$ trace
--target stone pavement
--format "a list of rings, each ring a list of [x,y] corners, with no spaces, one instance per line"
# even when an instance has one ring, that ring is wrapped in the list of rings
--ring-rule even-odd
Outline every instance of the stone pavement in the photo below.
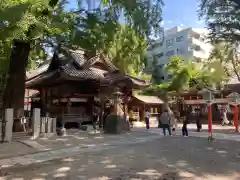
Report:
[[[213,132],[213,136],[215,139],[226,140],[236,141],[240,142],[240,133],[217,133]],[[133,131],[138,132],[147,132],[149,133],[162,135],[163,133],[161,128],[154,128],[156,127],[151,128],[148,130],[144,128],[138,127],[137,128],[133,128]],[[210,135],[209,134],[208,132],[201,132],[191,131],[191,128],[189,131],[189,136],[196,137],[206,138]],[[181,127],[177,128],[176,133],[177,136],[181,136]]]
[[[135,132],[118,135],[112,135],[94,134],[89,138],[88,134],[79,131],[75,133],[79,133],[86,136],[81,138],[79,142],[73,142],[76,144],[71,144],[71,146],[63,146],[69,143],[69,137],[71,140],[71,135],[69,136],[59,138],[55,139],[58,143],[58,139],[64,139],[67,141],[60,141],[62,145],[61,147],[57,142],[57,147],[56,147],[51,150],[20,156],[10,158],[0,159],[0,164],[1,168],[7,168],[22,165],[28,165],[48,161],[55,159],[67,157],[75,155],[79,153],[86,152],[92,152],[111,148],[117,145],[125,145],[129,144],[142,143],[154,139],[159,138],[159,136],[152,134],[140,132]],[[54,147],[54,137],[52,137],[50,143],[52,143]],[[87,142],[80,141],[87,139]]]
[[[235,127],[233,126],[223,126],[219,124],[213,124],[213,126],[212,127],[214,132],[218,133],[235,134]],[[146,123],[140,122],[134,122],[134,127],[139,127],[137,128],[142,127],[140,128],[146,127],[145,124]],[[189,131],[196,131],[196,124],[191,123],[193,124],[188,124],[188,127]],[[152,120],[150,126],[150,127],[155,128],[158,126],[158,122],[156,120]],[[208,124],[202,124],[202,131],[204,132],[208,132]],[[180,123],[178,123],[178,127],[182,127],[182,124]]]
[[[66,158],[60,158],[54,161],[50,161],[17,169],[13,171],[6,171],[6,176],[1,178],[3,180],[75,180],[160,180],[240,180],[240,142],[221,140],[211,143],[202,138],[191,137],[187,138],[179,136],[174,137],[154,138],[150,140],[139,143],[134,143],[117,145],[111,148],[93,151],[86,151],[80,152],[76,155]]]
[[[67,130],[67,136],[62,137],[56,135],[48,137],[42,137],[32,141],[31,136],[18,136],[13,138],[12,142],[0,144],[0,159],[3,159],[30,154],[38,153],[38,152],[54,150],[66,149],[81,146],[95,146],[99,144],[110,143],[117,141],[123,141],[126,139],[134,139],[134,137],[141,136],[142,132],[134,133],[128,133],[120,135],[110,135],[101,133],[97,133],[93,132],[91,128],[89,128],[89,131],[82,131],[78,129]]]
[[[12,142],[6,143],[0,143],[0,159],[5,158],[9,158],[14,156],[18,156],[26,154],[38,152],[38,150],[26,145],[14,140]]]

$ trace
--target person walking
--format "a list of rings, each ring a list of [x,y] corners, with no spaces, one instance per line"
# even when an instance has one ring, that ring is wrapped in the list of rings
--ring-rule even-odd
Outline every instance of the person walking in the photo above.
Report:
[[[187,127],[188,123],[188,119],[185,117],[183,121],[182,131],[182,135],[187,137],[188,135],[188,131]]]
[[[165,137],[166,135],[166,128],[168,130],[168,134],[171,136],[170,121],[170,117],[168,111],[169,110],[164,110],[164,111],[160,117],[161,125],[163,129],[163,133]]]
[[[228,125],[229,123],[229,121],[227,117],[227,109],[225,109],[223,110],[222,119],[222,126],[226,125],[224,124]]]
[[[133,128],[134,114],[133,110],[131,109],[130,108],[129,115],[129,123],[131,128]]]
[[[170,118],[170,123],[172,131],[172,134],[175,135],[176,135],[177,123],[177,118],[173,116]]]
[[[149,113],[148,108],[145,113],[145,117],[146,129],[149,129],[150,127],[150,111]]]
[[[200,110],[199,109],[195,109],[196,115],[196,120],[197,132],[200,132],[202,128],[202,125],[200,119],[201,118],[200,115]]]
[[[97,130],[97,123],[99,119],[100,111],[100,107],[99,109],[98,105],[95,105],[93,112],[93,117],[92,122],[94,131],[96,132]]]

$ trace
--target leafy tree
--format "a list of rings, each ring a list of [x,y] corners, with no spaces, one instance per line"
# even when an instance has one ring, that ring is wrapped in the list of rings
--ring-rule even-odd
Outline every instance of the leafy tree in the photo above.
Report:
[[[104,4],[93,11],[89,12],[82,6],[75,12],[66,12],[64,8],[66,1],[54,0],[47,0],[43,1],[39,0],[22,0],[24,1],[3,0],[0,5],[0,18],[1,24],[0,37],[0,41],[4,43],[7,41],[12,43],[12,49],[9,63],[9,67],[7,83],[5,90],[4,97],[5,108],[13,108],[19,110],[23,109],[25,85],[25,74],[30,53],[34,45],[40,44],[43,49],[46,43],[55,46],[60,43],[66,46],[76,47],[80,45],[78,37],[81,33],[89,37],[95,36],[95,40],[91,38],[96,46],[95,49],[102,46],[105,39],[106,46],[110,45],[115,30],[116,24],[123,12],[125,18],[126,24],[133,28],[141,37],[148,37],[151,32],[159,33],[161,30],[160,26],[162,2],[161,0],[153,1],[130,1],[114,0],[110,1],[104,0],[100,2]],[[88,25],[97,31],[93,34],[89,34],[87,28],[83,25]],[[101,38],[101,32],[108,32],[107,37]],[[74,28],[76,33],[72,33]],[[21,116],[22,112],[18,115]]]
[[[97,51],[109,57],[118,68],[125,72],[133,75],[137,74],[142,71],[145,66],[144,61],[147,45],[146,40],[138,34],[137,34],[135,30],[130,27],[126,25],[122,25],[117,22],[110,21],[108,22],[100,21],[99,19],[99,24],[93,22],[97,20],[92,21],[91,18],[96,19],[100,18],[98,14],[88,14],[89,18],[81,25],[85,27],[77,32],[77,39],[82,39],[82,41],[74,43],[89,51]],[[112,31],[113,28],[116,31]]]
[[[144,68],[145,67],[144,62],[145,53],[146,53],[147,44],[144,38],[140,37],[134,30],[126,26],[120,26],[116,32],[115,35],[114,39],[110,46],[106,49],[105,50],[106,53],[117,67],[121,69],[127,73],[134,75],[140,73]]]
[[[208,29],[210,30],[209,37],[211,41],[215,43],[221,41],[235,43],[240,41],[240,36],[239,32],[240,28],[240,14],[239,1],[237,0],[201,0],[200,3],[200,10],[199,12],[201,17],[205,17]]]
[[[238,81],[240,81],[240,72],[239,74],[240,67],[240,63],[238,47],[235,45],[228,43],[220,42],[222,43],[215,44],[213,49],[209,57],[209,59],[210,63],[217,62],[218,62],[222,65],[223,69],[224,69],[222,73],[226,75],[226,78],[232,78],[237,77]]]
[[[148,88],[142,92],[142,93],[150,95],[154,95],[153,94],[158,96],[165,101],[166,105],[167,105],[168,100],[169,92],[173,91],[177,93],[179,97],[181,93],[181,92],[186,91],[193,90],[197,91],[202,89],[206,87],[210,87],[215,84],[217,85],[221,83],[223,78],[222,71],[223,68],[220,66],[222,65],[217,62],[213,62],[202,67],[198,64],[191,63],[183,61],[180,57],[176,56],[173,56],[167,65],[166,67],[166,71],[172,74],[172,78],[171,81],[156,85],[156,84]],[[179,109],[181,109],[180,106]]]

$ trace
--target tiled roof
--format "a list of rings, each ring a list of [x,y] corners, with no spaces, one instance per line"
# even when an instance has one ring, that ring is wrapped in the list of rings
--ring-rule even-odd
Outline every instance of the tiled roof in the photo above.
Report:
[[[34,78],[27,81],[26,80],[25,86],[26,84],[26,88],[30,88],[35,85],[38,84],[39,84],[48,79],[52,77],[56,74],[56,71],[52,72],[48,72],[41,74],[38,76]]]
[[[148,83],[144,80],[130,76],[120,72],[115,72],[113,73],[109,73],[105,75],[105,79],[109,81],[109,82],[116,83],[116,84],[121,82],[125,83],[129,86],[130,86],[134,89],[138,89],[142,87],[147,87],[151,84]]]
[[[161,99],[156,96],[151,96],[137,95],[133,95],[135,98],[145,103],[146,104],[164,104],[164,103]]]
[[[74,50],[70,50],[63,47],[62,51],[56,52],[51,61],[50,64],[51,65],[47,64],[43,67],[37,69],[32,75],[28,73],[26,84],[27,87],[35,86],[40,84],[44,81],[53,81],[52,77],[59,78],[59,71],[66,78],[70,80],[87,80],[85,79],[99,80],[106,83],[116,83],[114,84],[122,83],[130,87],[138,89],[140,87],[145,87],[149,85],[146,81],[136,78],[130,76],[118,71],[118,70],[112,63],[109,59],[101,54],[99,54],[87,60],[83,51]],[[105,64],[107,67],[108,71],[107,71],[91,66],[98,62]]]
[[[96,68],[91,67],[86,69],[80,70],[78,70],[73,67],[67,65],[62,67],[61,68],[65,74],[66,73],[69,76],[76,78],[83,79],[95,79],[97,80],[104,79],[104,75],[106,72],[106,71]]]
[[[78,51],[69,50],[70,55],[74,60],[75,63],[78,68],[82,68],[82,67],[86,62],[86,60],[83,53]]]

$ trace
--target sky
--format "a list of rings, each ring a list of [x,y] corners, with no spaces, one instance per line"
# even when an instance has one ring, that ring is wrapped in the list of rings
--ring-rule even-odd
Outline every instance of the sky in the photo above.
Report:
[[[183,27],[203,28],[205,23],[201,20],[199,20],[197,12],[198,6],[198,1],[200,0],[163,0],[165,5],[164,4],[163,11],[163,19],[162,26],[165,28],[169,28],[177,26]],[[69,0],[69,9],[74,9],[76,6],[76,0]],[[92,2],[97,1],[99,0],[92,0]]]
[[[186,27],[203,28],[204,26],[204,22],[203,20],[199,20],[197,12],[196,12],[198,8],[198,0],[164,0],[164,3],[165,5],[163,9],[163,21],[162,23],[163,27],[168,28],[170,28],[176,26]]]

